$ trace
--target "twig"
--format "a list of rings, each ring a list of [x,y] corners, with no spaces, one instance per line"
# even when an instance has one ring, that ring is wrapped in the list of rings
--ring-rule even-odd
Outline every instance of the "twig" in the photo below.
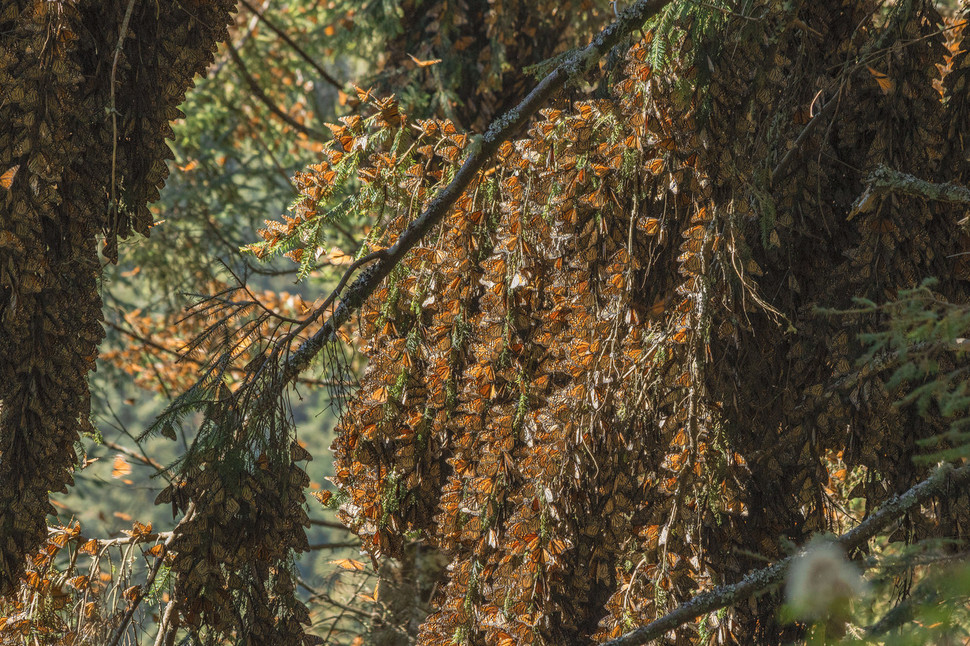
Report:
[[[341,611],[339,615],[335,617],[327,633],[324,638],[324,643],[331,643],[331,638],[340,622],[348,613],[363,616],[365,621],[369,616],[357,609],[338,602],[327,594],[317,598],[323,599],[329,605],[337,606]],[[359,582],[355,591],[350,597],[355,599],[369,579],[369,577],[363,579]]]
[[[313,551],[318,550],[335,549],[361,547],[360,541],[349,541],[347,542],[332,542],[313,544],[309,545],[309,550]]]
[[[243,290],[251,297],[252,301],[232,301],[242,307],[249,305],[255,305],[264,311],[269,317],[278,319],[278,320],[291,323],[299,326],[303,321],[277,313],[261,302],[252,291],[244,278],[240,278],[227,264],[226,268],[242,290]]]
[[[161,539],[167,541],[173,535],[173,531],[153,533],[143,535],[128,535],[112,539],[95,539],[99,550],[109,548],[148,542]]]
[[[164,471],[164,466],[151,458],[117,443],[105,440],[103,444],[107,447],[126,455],[160,471]]]
[[[802,145],[815,131],[823,121],[827,119],[838,103],[841,95],[841,87],[833,97],[828,100],[819,111],[804,128],[791,147],[773,170],[771,176],[771,184],[776,185],[782,179],[789,168],[801,151]]]
[[[151,589],[164,561],[164,556],[178,532],[178,528],[192,518],[195,512],[194,503],[190,503],[185,514],[176,527],[168,536],[163,544],[162,554],[156,557],[155,561],[143,585],[134,600],[130,601],[130,605],[123,616],[116,632],[107,646],[116,646],[120,641],[140,604],[147,594],[147,591]],[[164,625],[160,627],[160,632],[164,629]]]
[[[315,526],[319,526],[342,530],[350,532],[350,529],[344,525],[339,523],[330,521],[314,519],[310,519],[310,524]]]
[[[343,85],[325,70],[311,57],[301,48],[283,31],[277,27],[264,16],[262,12],[248,2],[248,0],[240,0],[242,5],[250,11],[272,31],[288,45],[305,61],[314,68],[322,78],[338,90],[343,90]]]
[[[319,131],[305,126],[301,124],[280,109],[265,93],[250,73],[232,43],[227,42],[227,51],[230,57],[238,68],[241,75],[249,87],[253,95],[271,111],[277,118],[298,131],[317,141],[327,141],[330,137]]]
[[[102,323],[106,326],[116,331],[159,351],[170,355],[181,361],[188,359],[187,355],[167,347],[159,343],[132,330],[123,327],[113,321],[107,319]],[[325,380],[300,377],[298,383],[309,386],[348,386],[354,384],[341,380],[327,379]],[[235,375],[243,375],[246,371],[241,368],[230,368],[229,372]],[[161,379],[159,383],[164,383]]]
[[[740,602],[782,581],[795,555],[784,559],[770,566],[748,574],[740,582],[719,587],[694,597],[664,616],[644,626],[605,643],[603,646],[637,646],[645,644],[703,615]],[[853,529],[837,538],[836,542],[847,551],[862,545],[891,523],[918,505],[934,496],[957,490],[970,483],[970,465],[955,470],[952,465],[946,464],[937,469],[927,478],[900,495],[895,496],[886,502],[867,519]]]
[[[168,603],[162,616],[159,625],[159,629],[153,646],[162,646],[164,643],[167,626],[168,626],[175,608],[175,600],[173,597]]]

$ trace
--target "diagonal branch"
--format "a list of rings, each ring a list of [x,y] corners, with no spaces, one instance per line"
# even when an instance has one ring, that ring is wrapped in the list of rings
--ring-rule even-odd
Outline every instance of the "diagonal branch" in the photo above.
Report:
[[[312,57],[282,30],[273,23],[267,19],[262,11],[255,7],[247,0],[240,0],[242,4],[292,49],[298,55],[306,62],[313,67],[316,72],[326,81],[338,90],[343,90],[343,85],[335,78],[330,74]]]
[[[639,646],[650,642],[705,614],[736,604],[782,581],[790,564],[799,555],[794,555],[767,567],[749,574],[737,583],[718,587],[691,599],[664,616],[647,625],[607,642],[602,646]],[[902,494],[895,496],[886,502],[866,520],[848,532],[836,538],[836,542],[847,551],[862,545],[890,524],[918,505],[937,495],[952,495],[970,485],[970,465],[955,469],[952,465],[944,464],[931,475]]]

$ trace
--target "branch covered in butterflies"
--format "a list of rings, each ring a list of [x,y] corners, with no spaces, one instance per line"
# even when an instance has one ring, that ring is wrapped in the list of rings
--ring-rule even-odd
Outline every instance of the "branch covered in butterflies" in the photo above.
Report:
[[[603,646],[637,646],[649,643],[699,617],[726,607],[735,605],[781,582],[796,554],[767,567],[750,573],[737,583],[721,586],[692,598],[669,613],[645,626],[641,627],[603,644]],[[917,506],[936,496],[951,496],[961,492],[970,484],[970,464],[957,469],[948,463],[938,468],[927,478],[905,492],[890,499],[868,518],[850,531],[837,537],[835,541],[847,552],[861,546],[889,525]]]
[[[625,38],[668,5],[673,0],[639,0],[619,15],[618,19],[597,35],[588,46],[568,57],[549,73],[517,106],[492,123],[449,184],[434,197],[426,210],[406,228],[394,244],[383,251],[377,262],[364,270],[348,288],[346,294],[321,329],[303,343],[283,364],[281,374],[271,387],[260,393],[256,411],[270,409],[288,384],[298,378],[325,345],[337,338],[337,332],[350,318],[419,241],[441,221],[503,143],[521,129],[542,106],[572,78],[586,73],[602,57]],[[356,262],[344,275],[339,286],[326,300],[331,303],[339,296],[342,286],[357,267]],[[312,319],[322,313],[319,307]]]

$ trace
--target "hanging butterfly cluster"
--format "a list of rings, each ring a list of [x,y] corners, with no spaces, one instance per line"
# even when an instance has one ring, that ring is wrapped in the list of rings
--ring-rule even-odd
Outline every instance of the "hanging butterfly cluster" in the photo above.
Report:
[[[23,570],[24,560],[47,536],[48,491],[63,491],[70,483],[79,433],[89,429],[90,399],[86,383],[103,333],[97,280],[101,272],[95,237],[106,234],[105,257],[117,259],[117,240],[135,230],[147,235],[151,219],[146,203],[156,198],[167,173],[169,121],[181,115],[176,108],[195,75],[206,68],[217,40],[225,38],[233,2],[191,2],[192,11],[187,15],[184,2],[153,3],[11,0],[0,9],[0,271],[0,592],[8,593]],[[127,23],[123,18],[130,3],[133,10]]]
[[[604,100],[545,110],[524,141],[503,144],[497,163],[466,191],[435,237],[416,249],[363,311],[360,331],[370,363],[360,396],[347,409],[336,445],[336,482],[349,495],[342,512],[374,554],[397,554],[412,531],[422,532],[452,559],[449,581],[437,612],[424,624],[421,643],[447,643],[457,634],[467,641],[564,643],[594,634],[619,577],[633,575],[634,553],[662,555],[663,566],[651,561],[638,575],[682,599],[706,574],[689,537],[663,529],[672,506],[695,504],[696,493],[713,475],[742,467],[736,455],[711,448],[705,422],[712,414],[696,394],[689,356],[703,318],[703,271],[726,252],[710,208],[689,194],[708,182],[695,167],[697,156],[677,150],[678,125],[648,105],[665,84],[652,85],[644,47],[634,48],[618,105]],[[395,145],[411,154],[397,155],[403,195],[412,204],[399,210],[376,245],[387,244],[448,176],[447,166],[462,158],[468,140],[448,122],[418,121],[414,139]],[[390,178],[386,153],[374,153],[360,169],[361,179]],[[640,597],[638,617],[656,613],[655,601]],[[612,634],[631,619],[627,608],[604,633]],[[673,273],[651,274],[651,265],[674,266]],[[739,512],[737,501],[723,504]]]
[[[213,642],[228,637],[243,643],[290,644],[320,643],[304,633],[304,625],[310,623],[309,610],[295,595],[295,583],[290,566],[293,553],[309,550],[304,527],[309,527],[304,491],[311,480],[297,462],[311,459],[310,454],[295,441],[285,453],[261,453],[252,469],[243,468],[244,460],[239,456],[220,456],[221,469],[213,466],[217,462],[215,452],[202,456],[199,467],[190,467],[181,479],[160,492],[155,504],[169,504],[190,517],[180,524],[172,544],[176,618],[168,630],[186,629],[203,641]],[[245,452],[245,447],[234,447],[237,453]]]

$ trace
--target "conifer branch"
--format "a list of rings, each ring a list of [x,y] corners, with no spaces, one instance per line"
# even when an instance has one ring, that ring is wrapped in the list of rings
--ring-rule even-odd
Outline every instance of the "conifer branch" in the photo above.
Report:
[[[692,598],[669,613],[645,626],[634,630],[608,642],[602,646],[637,646],[649,643],[703,615],[738,603],[768,589],[782,581],[790,564],[799,555],[795,554],[767,567],[750,573],[737,583],[721,586]],[[903,493],[888,500],[872,515],[850,531],[836,538],[835,542],[847,551],[861,546],[890,524],[917,506],[937,495],[951,495],[970,484],[970,465],[955,469],[951,464],[944,464],[938,468],[927,478]]]
[[[439,223],[501,145],[519,131],[542,106],[572,78],[585,74],[597,61],[631,33],[669,4],[673,0],[639,0],[621,14],[618,19],[597,35],[588,46],[579,50],[557,66],[514,108],[491,124],[450,183],[435,196],[426,210],[404,230],[395,243],[385,251],[380,260],[366,269],[347,289],[346,295],[320,330],[307,340],[286,360],[279,377],[272,386],[260,393],[256,411],[269,410],[289,383],[294,381],[326,344],[336,338],[337,331],[366,300],[419,241]],[[331,302],[340,294],[339,286],[326,301]],[[351,267],[340,281],[345,283],[355,267]]]

